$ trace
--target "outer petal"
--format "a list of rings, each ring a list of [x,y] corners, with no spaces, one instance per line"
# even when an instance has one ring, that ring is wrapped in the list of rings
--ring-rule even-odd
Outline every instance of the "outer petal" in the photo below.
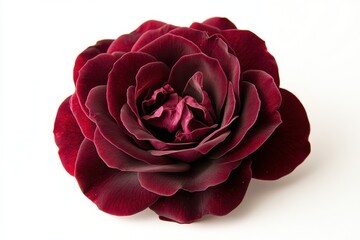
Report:
[[[86,114],[88,114],[88,110],[85,106],[85,102],[87,98],[89,91],[94,87],[100,85],[105,85],[108,80],[108,75],[113,66],[114,62],[123,54],[113,54],[115,55],[107,54],[100,54],[87,62],[82,68],[79,74],[78,80],[76,86],[76,93],[81,107]]]
[[[207,214],[220,215],[218,216],[226,215],[239,205],[245,194],[251,178],[251,162],[249,159],[245,159],[238,168],[234,170],[227,181],[217,186],[211,187],[204,191],[191,193],[181,190],[174,195],[169,197],[162,197],[154,204],[150,208],[158,214],[162,220],[175,221],[181,223],[190,223],[198,219]]]
[[[84,138],[78,125],[70,109],[70,97],[67,97],[60,106],[57,113],[53,130],[56,144],[59,148],[59,155],[62,163],[65,169],[70,175],[74,175],[75,162],[79,147]]]
[[[146,45],[151,42],[163,35],[167,33],[173,29],[177,27],[174,26],[169,24],[166,24],[161,27],[156,29],[150,30],[144,33],[137,41],[133,46],[131,50],[132,51],[137,51],[139,50]]]
[[[139,173],[139,179],[140,183],[145,189],[163,196],[170,196],[176,193],[180,189],[182,189],[190,192],[203,191],[210,187],[222,183],[227,180],[232,170],[239,166],[240,162],[235,162],[223,164],[219,164],[216,160],[203,159],[193,164],[190,170],[182,173],[173,173],[149,172]]]
[[[276,84],[278,87],[280,82],[279,78],[278,69],[276,62],[273,56],[268,52],[266,47],[265,42],[252,32],[244,30],[226,30],[221,33],[227,40],[231,47],[235,52],[240,62],[240,65],[243,72],[247,70],[256,69],[265,71],[273,77]]]
[[[76,84],[79,73],[78,73],[80,69],[84,66],[87,61],[93,58],[99,54],[102,53],[106,52],[109,46],[113,41],[114,40],[107,39],[99,41],[93,46],[91,46],[84,50],[77,58],[74,66],[73,73],[74,83]]]
[[[310,152],[310,143],[307,141],[310,133],[310,125],[304,108],[299,100],[291,93],[284,89],[280,89],[282,96],[282,104],[279,110],[282,118],[283,122],[275,131],[267,141],[255,152],[251,156],[253,160],[253,167],[254,177],[259,179],[274,180],[286,175],[293,171],[297,166],[303,162]]]
[[[93,140],[95,128],[96,128],[95,124],[92,122],[84,112],[81,107],[78,100],[76,93],[74,93],[71,98],[70,101],[70,107],[73,114],[82,132],[85,137],[91,140]]]
[[[145,32],[150,30],[155,29],[162,27],[165,23],[158,21],[152,20],[150,20],[145,22],[141,25],[134,31],[129,34],[125,34],[116,39],[110,46],[107,53],[111,53],[119,51],[124,52],[129,52],[135,43],[141,36]]]
[[[216,34],[221,33],[221,30],[218,28],[207,24],[197,23],[199,22],[195,22],[191,24],[190,28],[202,31],[204,31],[210,36]]]
[[[144,189],[139,184],[136,173],[128,172],[124,172],[109,168],[106,166],[98,155],[94,145],[90,140],[84,139],[81,145],[78,156],[76,161],[75,176],[83,193],[103,211],[115,215],[131,215],[141,211],[153,204],[159,197],[159,196]]]
[[[236,28],[235,24],[230,21],[230,20],[226,18],[216,17],[212,17],[214,18],[210,18],[204,21],[203,24],[209,25],[217,28],[222,30],[231,29],[236,29]]]

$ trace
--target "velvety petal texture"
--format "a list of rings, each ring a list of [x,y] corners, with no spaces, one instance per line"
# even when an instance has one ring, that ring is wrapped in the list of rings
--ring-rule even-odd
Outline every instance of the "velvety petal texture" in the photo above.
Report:
[[[242,202],[252,177],[264,180],[278,179],[292,172],[310,154],[310,126],[305,109],[297,97],[287,90],[279,88],[280,80],[276,61],[268,51],[264,41],[250,31],[237,29],[234,23],[224,17],[214,17],[201,22],[195,22],[188,27],[181,27],[154,20],[146,21],[136,29],[113,40],[102,40],[84,50],[76,59],[73,71],[74,93],[62,102],[57,112],[53,131],[61,162],[67,172],[75,177],[82,192],[101,210],[107,213],[120,216],[133,215],[149,207],[163,220],[189,224],[208,214],[220,216],[228,214]]]

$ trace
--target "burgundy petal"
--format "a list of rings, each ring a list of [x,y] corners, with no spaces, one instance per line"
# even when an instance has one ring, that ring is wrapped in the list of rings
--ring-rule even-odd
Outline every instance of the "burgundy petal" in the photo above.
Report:
[[[240,65],[237,57],[233,54],[232,50],[224,40],[221,35],[214,35],[210,37],[204,32],[194,29],[186,28],[178,28],[171,31],[172,34],[178,35],[188,39],[193,42],[200,47],[201,51],[207,55],[218,60],[223,70],[227,77],[227,79],[233,83],[236,96],[238,100],[239,98]]]
[[[255,152],[250,156],[253,160],[253,167],[254,177],[259,179],[272,180],[280,178],[292,172],[297,166],[303,162],[310,152],[310,143],[307,141],[310,133],[310,127],[306,112],[301,103],[293,94],[284,89],[280,89],[282,97],[282,103],[279,110],[283,122],[263,145]]]
[[[86,49],[80,54],[78,56],[76,59],[73,71],[73,75],[74,83],[76,84],[79,73],[79,70],[84,66],[86,62],[101,53],[105,53],[110,45],[113,41],[114,40],[106,39],[104,40],[99,41],[93,46],[91,46]]]
[[[221,33],[227,40],[231,48],[236,52],[236,56],[238,57],[242,71],[250,70],[253,69],[262,70],[268,73],[273,77],[275,82],[278,87],[280,82],[279,79],[278,68],[275,60],[273,56],[268,52],[266,47],[265,42],[252,32],[244,30],[226,30]]]
[[[217,17],[212,17],[214,18],[210,18],[204,21],[203,24],[209,25],[217,28],[222,30],[231,29],[235,29],[237,28],[234,23],[232,23],[229,19],[225,18]]]
[[[193,193],[180,190],[174,195],[169,197],[162,197],[154,204],[150,208],[158,214],[162,220],[175,221],[179,223],[190,223],[202,217],[207,214],[211,214],[221,216],[228,214],[230,212],[240,204],[245,194],[251,178],[251,161],[248,159],[244,159],[239,167],[233,171],[229,178],[226,182],[199,192],[193,192]]]
[[[216,148],[211,155],[211,158],[215,158],[215,159],[219,158],[229,151],[237,146],[241,141],[250,128],[253,126],[257,119],[261,104],[258,93],[254,85],[243,80],[241,84],[242,108],[239,117],[236,124],[233,129],[232,134],[223,143],[216,147]],[[239,158],[235,160],[240,160]]]
[[[85,137],[91,140],[93,140],[95,128],[96,128],[95,124],[92,122],[84,112],[81,107],[78,100],[76,93],[74,93],[71,98],[70,101],[70,107],[73,114],[82,132]]]
[[[154,156],[166,156],[186,162],[191,162],[195,161],[199,159],[211,151],[214,147],[218,145],[222,142],[230,135],[230,131],[227,131],[212,139],[204,141],[204,140],[195,147],[186,149],[172,150],[149,150],[150,153]]]
[[[230,122],[234,115],[237,103],[238,104],[240,104],[240,102],[236,102],[236,100],[234,90],[232,83],[229,83],[228,88],[228,92],[225,104],[225,106],[222,120],[220,126],[222,127]]]
[[[174,194],[181,189],[191,192],[203,191],[212,186],[215,186],[227,180],[232,170],[239,166],[240,162],[235,162],[224,164],[220,164],[215,160],[202,159],[204,160],[199,161],[192,165],[190,170],[185,172],[173,174],[174,173],[149,172],[145,173],[139,173],[139,179],[141,186],[150,191],[163,196],[170,196]]]
[[[157,165],[161,165],[173,163],[171,159],[163,157],[154,156],[147,151],[137,146],[132,139],[123,132],[116,123],[109,113],[107,108],[106,93],[106,86],[97,86],[90,91],[86,104],[89,109],[89,117],[97,124],[97,128],[105,139],[128,155],[134,158],[145,162],[151,164]]]
[[[219,28],[206,24],[195,22],[191,24],[190,28],[206,32],[209,36],[219,33],[221,33],[221,30]]]
[[[83,193],[103,211],[111,214],[123,216],[137,213],[145,209],[155,202],[159,197],[159,196],[146,190],[141,187],[137,178],[137,174],[132,172],[124,172],[107,167],[98,155],[95,146],[90,140],[84,139],[81,145],[78,156],[76,161],[75,176]]]
[[[140,52],[144,52],[149,54],[155,57],[156,59],[165,63],[170,67],[173,66],[176,61],[183,56],[196,53],[200,53],[201,51],[198,46],[197,46],[192,42],[183,37],[171,34],[168,33],[158,38],[145,46],[138,51]]]
[[[140,50],[140,49],[161,36],[167,33],[173,29],[177,27],[174,26],[169,24],[166,24],[161,27],[156,29],[150,30],[144,33],[137,41],[132,48],[131,51],[136,51]]]
[[[119,51],[122,52],[129,52],[135,43],[141,36],[145,32],[150,30],[155,29],[162,27],[165,23],[158,21],[152,20],[148,20],[150,21],[145,22],[134,31],[128,34],[125,34],[116,39],[110,46],[107,53],[111,53]]]
[[[281,95],[278,88],[275,84],[273,78],[265,72],[258,70],[247,70],[243,76],[243,82],[250,82],[256,86],[261,102],[261,106],[258,117],[255,123],[247,133],[240,143],[231,151],[226,154],[222,161],[226,162],[239,160],[249,155],[261,146],[281,123],[281,117],[278,111],[281,103]],[[221,154],[216,157],[222,156]]]
[[[122,171],[147,172],[180,172],[185,171],[189,169],[189,165],[184,163],[180,163],[161,165],[154,165],[148,164],[142,161],[140,161],[124,153],[124,152],[117,148],[105,139],[97,129],[95,133],[94,143],[96,147],[98,153],[101,158],[110,168],[114,168],[118,169]]]
[[[57,113],[53,130],[56,144],[59,149],[59,155],[62,163],[65,169],[70,175],[74,175],[74,172],[76,157],[81,143],[84,138],[78,125],[70,109],[70,96],[64,100],[60,106]]]
[[[165,64],[161,62],[151,62],[141,67],[138,72],[136,76],[135,97],[138,100],[139,96],[144,94],[150,89],[154,90],[160,88],[168,79],[170,71],[169,67]]]
[[[107,97],[109,112],[120,126],[121,125],[120,116],[120,110],[122,106],[126,103],[127,97],[126,95],[128,87],[136,84],[135,77],[141,67],[148,63],[156,61],[156,59],[149,55],[145,53],[130,52],[123,55],[114,65],[108,77],[109,78],[107,92]]]
[[[128,132],[138,140],[144,140],[148,141],[157,149],[162,150],[175,149],[179,149],[187,147],[195,145],[194,144],[194,142],[178,143],[170,143],[164,142],[154,137],[147,129],[143,128],[143,126],[139,125],[136,119],[128,105],[124,105],[121,110],[121,119],[125,128],[126,128]]]
[[[76,93],[81,107],[86,114],[88,114],[88,109],[86,109],[85,104],[89,91],[94,87],[100,85],[105,85],[108,80],[108,75],[113,66],[114,62],[121,56],[120,52],[119,54],[100,54],[90,60],[81,68],[77,82],[76,87]]]
[[[197,54],[193,54],[181,57],[171,70],[169,80],[169,84],[174,88],[176,92],[182,92],[184,89],[188,80],[197,72],[203,72],[203,82],[205,91],[208,93],[209,97],[213,102],[213,107],[218,118],[225,101],[227,92],[228,81],[219,63],[216,59],[211,58],[202,53]]]

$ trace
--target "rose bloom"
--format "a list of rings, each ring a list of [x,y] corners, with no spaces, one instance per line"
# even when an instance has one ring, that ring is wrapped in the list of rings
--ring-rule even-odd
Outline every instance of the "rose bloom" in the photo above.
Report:
[[[163,220],[190,223],[207,214],[226,215],[239,205],[244,196],[251,178],[273,180],[283,177],[293,171],[310,154],[309,134],[310,128],[306,113],[301,103],[292,93],[279,87],[278,68],[274,58],[267,50],[264,41],[250,31],[239,30],[228,19],[215,17],[200,23],[194,23],[189,27],[179,27],[157,21],[147,21],[135,30],[114,40],[102,40],[82,52],[76,60],[73,74],[76,91],[60,105],[55,121],[54,134],[62,163],[67,172],[75,177],[83,193],[104,212],[121,216],[135,214],[149,207]]]

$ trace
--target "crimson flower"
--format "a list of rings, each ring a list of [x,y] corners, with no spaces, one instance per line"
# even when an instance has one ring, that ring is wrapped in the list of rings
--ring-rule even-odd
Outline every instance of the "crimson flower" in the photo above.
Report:
[[[241,203],[251,178],[270,180],[278,179],[292,172],[310,154],[309,134],[310,128],[306,113],[301,103],[292,93],[279,87],[278,68],[274,58],[267,50],[264,41],[250,31],[239,30],[228,19],[215,17],[200,23],[194,23],[189,27],[179,27],[157,21],[147,21],[135,30],[114,40],[102,40],[82,52],[76,60],[73,74],[76,91],[62,102],[58,110],[55,122],[54,133],[61,161],[67,172],[75,177],[83,193],[104,212],[121,216],[135,214],[149,207],[163,219],[188,224],[207,214],[226,215]]]

